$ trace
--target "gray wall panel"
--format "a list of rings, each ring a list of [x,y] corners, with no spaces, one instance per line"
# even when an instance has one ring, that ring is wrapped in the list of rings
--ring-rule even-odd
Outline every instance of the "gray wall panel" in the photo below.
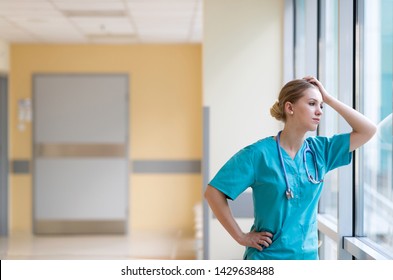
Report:
[[[133,173],[201,173],[201,160],[136,160],[132,162],[132,169]]]
[[[0,236],[4,236],[8,235],[8,97],[8,82],[6,76],[0,76]]]

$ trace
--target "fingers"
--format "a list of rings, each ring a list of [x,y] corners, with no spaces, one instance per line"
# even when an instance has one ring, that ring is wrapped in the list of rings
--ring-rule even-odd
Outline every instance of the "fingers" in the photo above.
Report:
[[[271,242],[270,240],[270,242],[266,240],[260,240],[258,243],[259,247],[261,247],[261,251],[263,248],[266,248],[270,246]]]
[[[262,232],[260,233],[268,237],[272,238],[273,236],[274,235],[270,232],[264,231],[266,232]]]
[[[303,79],[317,87],[322,95],[323,100],[326,101],[325,99],[330,97],[329,95],[320,81],[316,78],[312,76],[307,76],[303,78]]]
[[[261,251],[265,248],[269,247],[272,243],[272,240],[273,234],[269,232],[256,232],[254,231],[247,234],[248,239],[247,246],[255,248]]]
[[[305,76],[303,79],[307,81],[313,80],[316,81],[318,80],[313,76]]]
[[[311,83],[319,87],[320,83],[315,77],[311,76],[307,76],[303,78],[305,80],[310,83]]]

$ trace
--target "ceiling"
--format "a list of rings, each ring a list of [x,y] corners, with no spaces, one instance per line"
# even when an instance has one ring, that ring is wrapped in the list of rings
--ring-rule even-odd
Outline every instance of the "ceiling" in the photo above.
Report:
[[[200,43],[202,39],[202,8],[203,0],[0,0],[0,40],[11,43],[81,43],[85,44],[92,43],[117,44],[140,43]]]

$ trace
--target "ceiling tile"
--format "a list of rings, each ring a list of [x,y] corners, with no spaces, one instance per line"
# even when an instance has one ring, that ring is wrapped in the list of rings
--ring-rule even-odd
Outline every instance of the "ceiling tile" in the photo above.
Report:
[[[98,42],[102,43],[121,42],[134,43],[145,42],[158,43],[167,42],[200,42],[202,35],[202,0],[0,0],[0,40],[12,42],[56,42],[60,43],[75,42]]]
[[[1,18],[0,19],[0,23],[1,39],[6,41],[13,42],[37,42],[39,38],[36,38],[31,34],[28,33],[24,30],[20,28]]]
[[[132,34],[135,32],[128,18],[110,17],[95,18],[87,17],[75,17],[71,19],[79,29],[83,32],[87,34],[99,34],[103,35],[118,34]]]
[[[10,11],[25,10],[41,10],[45,9],[47,10],[51,10],[55,9],[52,4],[48,1],[44,0],[0,0],[0,13],[5,13]]]
[[[46,38],[52,38],[55,34],[59,39],[59,35],[64,34],[64,35],[69,34],[67,35],[73,34],[77,38],[82,38],[80,33],[75,27],[71,25],[65,20],[60,18],[61,19],[57,19],[47,20],[47,19],[40,21],[19,21],[18,26],[27,32],[34,35],[34,37],[39,38],[44,42],[47,42]]]

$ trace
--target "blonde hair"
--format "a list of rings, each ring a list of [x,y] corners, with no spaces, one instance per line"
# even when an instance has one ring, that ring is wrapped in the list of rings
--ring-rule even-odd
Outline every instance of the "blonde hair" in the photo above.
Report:
[[[289,102],[293,104],[297,102],[304,94],[304,90],[311,88],[315,88],[315,86],[303,79],[296,79],[291,81],[284,85],[279,94],[278,100],[274,104],[270,109],[270,113],[272,117],[276,118],[277,120],[285,122],[286,120],[285,108],[284,107],[287,102]]]

